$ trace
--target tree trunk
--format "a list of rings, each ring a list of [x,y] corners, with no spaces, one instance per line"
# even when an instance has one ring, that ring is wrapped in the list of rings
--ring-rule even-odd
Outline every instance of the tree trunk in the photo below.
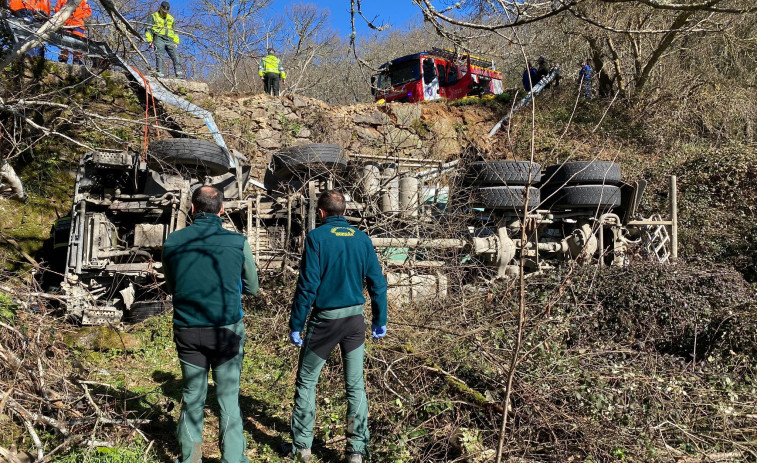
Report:
[[[636,75],[635,86],[636,91],[641,91],[648,81],[652,71],[665,51],[670,47],[682,28],[686,25],[689,19],[696,11],[682,11],[670,27],[668,32],[665,35],[645,64],[640,74]]]

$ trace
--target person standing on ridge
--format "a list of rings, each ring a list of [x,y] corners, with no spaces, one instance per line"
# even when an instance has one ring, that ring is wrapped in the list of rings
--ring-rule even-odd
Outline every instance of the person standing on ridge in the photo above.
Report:
[[[245,455],[246,443],[239,401],[240,381],[246,336],[241,301],[242,294],[255,295],[259,288],[257,271],[250,246],[244,235],[224,229],[220,215],[224,212],[222,192],[213,186],[202,186],[194,191],[191,198],[194,221],[192,225],[169,234],[163,246],[163,265],[166,288],[173,297],[173,333],[182,373],[182,406],[177,428],[177,437],[180,447],[179,463],[198,463],[202,461],[202,445],[204,409],[208,384],[208,374],[211,369],[220,411],[220,443],[222,462],[245,463],[249,461]]]
[[[292,444],[286,444],[284,450],[299,461],[310,461],[316,405],[315,392],[321,370],[334,348],[339,344],[343,365],[347,401],[346,437],[349,463],[362,463],[369,439],[367,418],[368,410],[363,374],[365,330],[363,285],[366,281],[371,301],[373,340],[386,336],[387,310],[387,285],[371,240],[365,233],[349,225],[344,216],[346,205],[344,195],[335,189],[321,193],[316,207],[323,224],[308,233],[301,261],[298,281],[291,309],[289,325],[291,343],[301,348],[299,358],[291,423]],[[308,322],[305,340],[300,336],[312,306],[312,313]]]
[[[593,63],[591,59],[588,59],[579,63],[580,69],[578,79],[579,85],[581,89],[581,93],[587,100],[592,98],[592,87],[591,83],[593,71],[591,64]]]
[[[83,39],[86,38],[85,22],[84,20],[92,15],[92,10],[86,0],[82,0],[69,18],[64,22],[64,31],[68,33],[79,37]],[[74,50],[73,55],[72,64],[83,65],[83,53]],[[57,60],[62,63],[67,63],[70,52],[66,49],[61,49]],[[56,14],[66,4],[68,0],[57,0],[55,8]]]
[[[531,92],[533,86],[536,85],[539,79],[538,73],[536,69],[529,60],[527,63],[527,68],[523,72],[522,80],[523,86],[526,92]]]
[[[145,32],[145,37],[151,48],[154,48],[156,55],[156,64],[158,77],[165,77],[163,54],[166,53],[172,61],[176,78],[183,78],[184,76],[180,58],[177,51],[180,40],[174,29],[174,17],[169,14],[170,4],[166,1],[162,1],[158,10],[150,15],[147,22],[148,26]]]
[[[8,6],[13,15],[23,20],[30,25],[36,22],[44,22],[49,19],[51,11],[50,0],[9,0]],[[44,57],[45,53],[45,46],[41,45],[30,49],[27,53],[29,56]]]
[[[265,93],[274,96],[279,96],[280,83],[283,83],[286,78],[286,74],[281,63],[281,61],[275,54],[274,49],[269,47],[267,50],[267,55],[260,61],[259,68],[259,75],[263,81]]]

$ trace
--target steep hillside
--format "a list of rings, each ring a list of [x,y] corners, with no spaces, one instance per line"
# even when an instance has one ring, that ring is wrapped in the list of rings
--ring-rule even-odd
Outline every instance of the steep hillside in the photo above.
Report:
[[[246,156],[261,180],[271,154],[282,147],[315,142],[337,143],[355,158],[379,156],[407,160],[533,159],[545,166],[559,161],[600,159],[621,162],[624,179],[650,181],[641,209],[645,216],[667,210],[669,175],[678,175],[681,258],[673,265],[638,262],[626,267],[564,265],[547,274],[534,274],[523,282],[463,280],[447,298],[390,307],[388,337],[366,345],[366,370],[372,439],[371,461],[492,461],[501,438],[507,461],[628,461],[661,462],[754,461],[757,436],[757,346],[753,326],[757,310],[757,228],[757,148],[696,137],[660,139],[660,130],[632,105],[604,100],[578,101],[570,88],[546,93],[491,139],[485,135],[509,107],[508,98],[447,103],[334,106],[296,95],[286,96],[207,94],[201,86],[178,84],[175,90],[213,113],[229,145]],[[141,324],[90,331],[62,323],[53,301],[39,296],[27,261],[12,244],[3,248],[7,271],[0,292],[0,353],[7,368],[0,369],[0,456],[42,450],[54,461],[172,461],[178,452],[174,435],[180,401],[180,371],[173,344],[169,313]],[[172,107],[151,104],[118,73],[90,74],[50,65],[31,67],[5,71],[3,127],[18,127],[11,140],[21,148],[11,161],[31,192],[26,205],[1,199],[3,238],[43,261],[42,243],[54,218],[70,209],[71,172],[88,149],[129,149],[140,153],[148,141],[174,136],[209,137],[205,125]],[[241,395],[250,461],[285,461],[278,448],[287,438],[298,350],[287,343],[287,318],[296,276],[286,269],[261,275],[262,295],[244,299],[248,340]],[[338,355],[326,363],[318,393],[315,454],[319,461],[339,461],[343,450],[346,407]],[[207,461],[218,461],[217,408],[207,407],[204,451]],[[28,93],[50,97],[45,105],[28,100]],[[500,435],[503,415],[508,417],[507,433]],[[45,135],[27,121],[49,127]]]

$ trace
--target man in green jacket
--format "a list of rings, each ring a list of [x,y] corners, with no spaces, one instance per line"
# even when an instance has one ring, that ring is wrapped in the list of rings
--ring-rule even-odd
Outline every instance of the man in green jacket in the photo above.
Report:
[[[157,73],[159,77],[165,77],[164,68],[163,54],[167,53],[173,64],[175,75],[178,79],[184,77],[180,59],[177,50],[180,40],[174,29],[174,17],[168,13],[171,5],[166,1],[162,1],[158,10],[149,16],[147,22],[148,26],[145,32],[145,39],[149,43],[150,47],[155,49]]]
[[[259,67],[259,75],[263,81],[265,93],[274,96],[279,96],[280,82],[283,82],[286,78],[286,74],[279,58],[275,56],[274,48],[268,48],[267,51],[268,55],[261,60]]]
[[[296,383],[293,414],[291,423],[292,441],[291,454],[299,461],[310,461],[315,413],[315,390],[321,370],[333,349],[339,345],[343,362],[346,392],[348,402],[346,427],[348,463],[361,463],[369,440],[367,421],[368,408],[363,376],[363,358],[366,326],[363,314],[363,282],[367,282],[368,293],[371,299],[373,339],[378,339],[386,335],[387,311],[387,285],[370,238],[363,232],[349,225],[343,215],[346,209],[345,197],[338,190],[328,190],[318,198],[318,211],[323,224],[308,234],[300,265],[299,276],[290,315],[290,342],[301,347]],[[300,335],[311,307],[313,311],[307,326],[307,333],[303,343]]]
[[[192,197],[193,224],[170,234],[164,243],[162,260],[167,289],[173,296],[173,325],[174,337],[183,376],[183,403],[177,431],[181,454],[179,463],[198,463],[202,461],[203,410],[208,386],[208,371],[212,370],[217,399],[220,407],[220,438],[223,463],[239,463],[248,462],[245,452],[246,445],[239,402],[239,393],[244,344],[246,339],[241,300],[241,294],[255,295],[259,289],[256,267],[250,246],[244,236],[224,229],[219,214],[223,213],[223,193],[211,185],[197,188]]]

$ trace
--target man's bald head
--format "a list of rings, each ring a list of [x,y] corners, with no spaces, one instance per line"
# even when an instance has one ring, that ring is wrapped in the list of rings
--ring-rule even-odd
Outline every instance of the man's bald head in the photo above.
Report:
[[[192,202],[194,213],[203,213],[218,214],[221,212],[223,205],[223,193],[216,187],[207,185],[196,189],[192,196]]]

